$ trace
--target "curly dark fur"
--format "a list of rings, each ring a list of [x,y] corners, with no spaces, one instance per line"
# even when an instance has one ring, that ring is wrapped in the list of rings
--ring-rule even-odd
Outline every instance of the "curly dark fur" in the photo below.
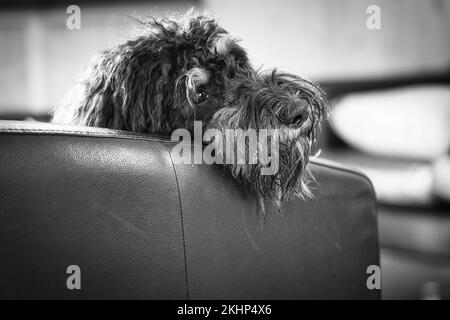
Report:
[[[193,120],[200,120],[207,124],[206,128],[215,128],[222,131],[228,128],[254,129],[271,128],[279,129],[280,142],[279,151],[279,171],[274,175],[260,175],[261,164],[230,164],[224,165],[242,185],[256,193],[260,200],[265,199],[277,203],[298,196],[309,196],[310,192],[307,185],[311,178],[307,165],[312,147],[316,141],[321,121],[327,116],[328,108],[324,94],[318,86],[296,75],[274,71],[266,73],[257,71],[251,66],[246,53],[231,36],[212,19],[204,16],[194,16],[181,21],[162,19],[137,20],[142,29],[142,34],[135,39],[105,51],[93,58],[83,77],[55,112],[53,122],[110,128],[146,133],[171,134],[175,129],[184,128],[193,131]],[[299,108],[308,108],[307,120],[297,125],[287,121],[298,112]]]

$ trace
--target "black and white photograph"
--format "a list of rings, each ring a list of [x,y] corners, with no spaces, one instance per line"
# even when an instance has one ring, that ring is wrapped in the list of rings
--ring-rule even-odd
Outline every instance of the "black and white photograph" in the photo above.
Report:
[[[170,305],[158,304],[162,318],[190,319],[213,318],[278,318],[283,308],[282,300],[450,300],[450,0],[92,0],[61,1],[53,0],[0,0],[0,261],[0,300],[170,300]]]

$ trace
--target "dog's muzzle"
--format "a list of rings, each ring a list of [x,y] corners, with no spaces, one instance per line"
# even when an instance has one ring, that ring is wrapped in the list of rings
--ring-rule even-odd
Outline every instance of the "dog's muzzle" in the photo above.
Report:
[[[300,128],[307,121],[310,116],[310,113],[308,104],[301,100],[295,102],[288,106],[286,111],[282,112],[282,115],[278,117],[279,121],[283,124],[290,127]]]

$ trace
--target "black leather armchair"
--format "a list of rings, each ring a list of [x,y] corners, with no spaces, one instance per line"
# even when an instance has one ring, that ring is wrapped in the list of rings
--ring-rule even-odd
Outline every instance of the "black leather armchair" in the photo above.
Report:
[[[174,165],[169,152],[174,143],[160,138],[103,129],[64,126],[29,122],[0,121],[0,284],[0,298],[121,298],[220,299],[337,298],[378,299],[381,290],[369,290],[366,285],[368,265],[379,265],[379,254],[375,200],[370,181],[362,174],[322,160],[313,161],[312,167],[317,179],[315,200],[293,201],[283,204],[281,216],[269,209],[264,226],[260,224],[255,201],[241,194],[231,178],[219,167],[204,165]],[[81,289],[68,290],[66,268],[75,264],[81,269]]]

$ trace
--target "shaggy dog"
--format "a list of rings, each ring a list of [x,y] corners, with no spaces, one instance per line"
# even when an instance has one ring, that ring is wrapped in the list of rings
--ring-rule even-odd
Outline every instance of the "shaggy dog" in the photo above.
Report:
[[[274,71],[270,72],[260,72],[251,66],[245,50],[213,19],[203,16],[191,16],[177,20],[152,18],[146,21],[138,21],[143,33],[135,39],[119,45],[94,57],[81,80],[54,113],[53,122],[125,130],[142,133],[171,134],[175,129],[184,128],[192,132],[194,121],[203,121],[205,129],[212,128],[222,131],[228,128],[253,129],[279,129],[279,169],[274,175],[261,175],[262,164],[223,164],[246,190],[251,190],[261,201],[268,200],[279,206],[281,201],[311,195],[308,185],[312,178],[307,167],[310,155],[320,129],[320,123],[329,114],[324,94],[318,86],[296,75]]]

